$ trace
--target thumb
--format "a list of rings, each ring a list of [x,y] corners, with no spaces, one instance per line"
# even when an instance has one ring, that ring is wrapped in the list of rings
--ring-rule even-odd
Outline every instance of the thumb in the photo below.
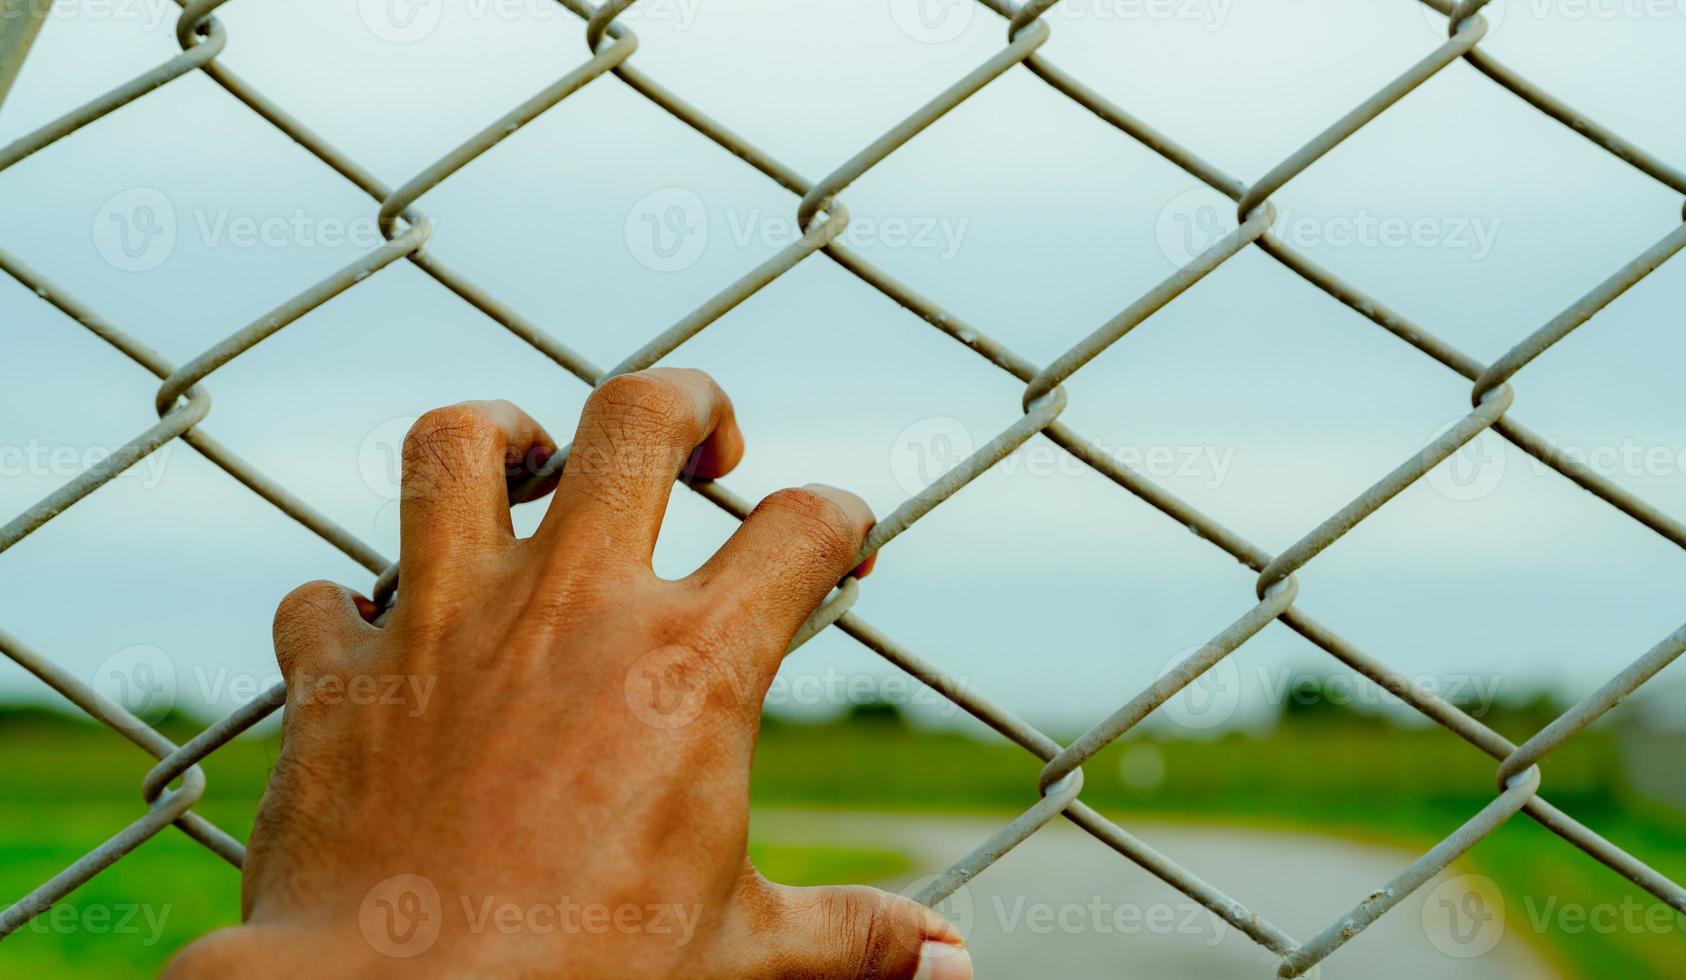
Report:
[[[799,888],[768,884],[769,896],[778,910],[756,944],[775,961],[768,964],[767,975],[848,980],[972,980],[972,960],[958,931],[937,913],[909,899],[866,886]]]

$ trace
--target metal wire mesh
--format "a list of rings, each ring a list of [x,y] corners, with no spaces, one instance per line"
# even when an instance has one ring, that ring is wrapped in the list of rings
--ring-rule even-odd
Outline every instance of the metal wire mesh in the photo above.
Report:
[[[1272,194],[1412,91],[1460,58],[1526,103],[1673,190],[1686,194],[1686,173],[1626,142],[1482,51],[1484,0],[1421,0],[1448,18],[1448,40],[1250,184],[1228,175],[1039,55],[1051,31],[1042,17],[1058,0],[978,0],[1008,24],[1003,48],[824,177],[811,182],[632,65],[637,36],[616,20],[635,0],[557,1],[584,21],[589,58],[394,190],[218,61],[229,39],[212,12],[228,0],[190,0],[175,26],[181,54],[0,149],[0,171],[189,72],[199,71],[377,201],[384,244],[301,292],[180,367],[170,363],[3,249],[0,269],[162,380],[156,400],[159,422],[0,528],[1,552],[171,440],[181,439],[244,485],[376,575],[375,600],[392,601],[396,565],[246,462],[203,428],[211,403],[203,382],[228,362],[388,265],[406,260],[588,385],[652,365],[799,263],[819,253],[1025,384],[1022,418],[879,522],[862,550],[872,553],[1038,433],[1258,573],[1258,605],[1067,747],[946,675],[849,610],[859,588],[851,579],[798,634],[798,645],[828,626],[840,629],[1044,761],[1038,802],[937,878],[916,897],[939,902],[1060,815],[1217,915],[1281,959],[1280,976],[1304,974],[1519,811],[1684,914],[1686,891],[1541,797],[1540,761],[1686,651],[1686,625],[1662,640],[1601,687],[1519,746],[1372,656],[1298,608],[1296,571],[1487,428],[1684,550],[1686,526],[1566,455],[1513,417],[1513,376],[1686,245],[1684,223],[1492,363],[1482,364],[1274,237]],[[1082,801],[1082,764],[1275,620],[1497,760],[1496,794],[1489,804],[1323,931],[1302,942],[1134,836]],[[1129,468],[1058,420],[1068,401],[1061,384],[1165,305],[1247,247],[1255,246],[1310,283],[1473,384],[1469,414],[1279,555],[1269,554]],[[1048,365],[1036,365],[872,264],[838,241],[850,218],[838,195],[887,156],[998,78],[1018,66],[1236,203],[1239,226]],[[601,369],[425,250],[433,227],[416,205],[425,194],[552,106],[609,74],[798,197],[800,238],[742,276],[608,370]],[[143,781],[144,815],[0,914],[3,937],[171,824],[232,864],[242,863],[244,846],[192,810],[207,789],[199,761],[284,704],[279,684],[179,746],[14,636],[0,629],[0,651],[159,761]],[[718,483],[692,488],[741,520],[750,505]]]

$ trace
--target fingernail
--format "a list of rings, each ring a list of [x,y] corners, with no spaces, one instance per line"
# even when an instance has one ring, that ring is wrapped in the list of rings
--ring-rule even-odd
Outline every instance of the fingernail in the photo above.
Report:
[[[914,980],[972,980],[973,974],[971,957],[966,949],[960,946],[940,941],[927,941],[922,944]]]

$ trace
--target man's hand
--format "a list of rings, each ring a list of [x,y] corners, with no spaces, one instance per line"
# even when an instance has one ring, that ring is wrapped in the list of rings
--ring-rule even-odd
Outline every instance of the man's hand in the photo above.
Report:
[[[329,583],[306,584],[283,599],[274,622],[275,653],[288,688],[282,747],[252,835],[243,873],[243,926],[214,933],[183,952],[167,971],[170,977],[338,976],[970,978],[970,961],[952,927],[920,904],[865,887],[789,888],[763,880],[747,860],[748,779],[763,697],[797,628],[850,569],[874,517],[856,496],[821,486],[770,495],[702,568],[678,582],[656,577],[650,559],[668,500],[682,467],[703,480],[726,474],[741,458],[744,444],[727,397],[701,372],[665,369],[612,378],[591,394],[544,522],[530,539],[514,536],[505,479],[554,455],[555,445],[530,417],[506,402],[471,403],[429,412],[408,433],[402,476],[400,598],[381,627],[371,601]]]

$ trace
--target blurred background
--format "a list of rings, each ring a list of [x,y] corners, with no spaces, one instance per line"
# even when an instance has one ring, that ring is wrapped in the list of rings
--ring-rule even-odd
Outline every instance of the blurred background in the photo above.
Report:
[[[1491,800],[1493,763],[1277,624],[1088,765],[1085,800],[1303,940],[1328,924]],[[1686,621],[1686,554],[1489,433],[1386,506],[1300,572],[1302,609],[1518,743]],[[1267,550],[1282,550],[1466,413],[1470,385],[1253,249],[1233,259],[1073,377],[1064,421],[1108,452]],[[1252,606],[1254,573],[1037,437],[893,542],[854,608],[908,648],[1064,742],[1077,736]],[[1276,194],[1280,237],[1473,357],[1490,362],[1680,223],[1680,198],[1459,63],[1447,68]],[[0,174],[0,244],[179,365],[379,243],[374,203],[207,79],[192,73]],[[1033,362],[1048,363],[1235,225],[1226,199],[1015,68],[850,186],[848,245]],[[614,364],[795,237],[795,198],[621,84],[600,77],[420,200],[437,225],[428,248],[598,365]],[[0,556],[0,625],[114,698],[153,678],[140,710],[179,742],[276,679],[267,631],[275,601],[299,581],[328,577],[367,591],[369,575],[181,444],[170,444]],[[820,256],[810,257],[667,358],[712,372],[735,400],[750,452],[728,484],[745,498],[813,480],[853,488],[883,515],[1019,418],[1021,385]],[[588,388],[402,261],[218,370],[206,430],[361,538],[397,553],[397,449],[409,422],[427,408],[470,398],[509,397],[566,439]],[[757,859],[772,878],[908,885],[941,869],[1035,799],[1036,761],[834,630],[794,654],[772,693],[755,782]],[[1411,0],[1068,0],[1051,10],[1045,56],[1236,177],[1254,179],[1444,40],[1446,18]],[[235,0],[217,12],[231,39],[220,60],[394,187],[587,58],[582,21],[548,0]],[[641,39],[633,63],[813,181],[1002,47],[1005,22],[971,0],[642,0],[621,18]],[[1686,971],[1686,920],[1521,817],[1328,960],[1329,976],[1673,977]],[[1056,824],[968,886],[980,976],[1267,976],[1272,959],[1175,892],[1077,831]],[[1609,479],[1676,516],[1686,515],[1685,263],[1677,257],[1519,374],[1512,414]],[[0,282],[0,516],[16,515],[151,424],[156,380],[9,278]],[[21,896],[139,815],[143,753],[75,717],[41,683],[0,658],[0,902]],[[1633,142],[1679,166],[1686,141],[1671,95],[1686,91],[1686,7],[1677,0],[1510,0],[1492,5],[1486,50]],[[237,916],[237,872],[176,833],[153,839],[0,947],[3,975],[103,976],[150,972],[187,939]],[[1686,875],[1686,676],[1676,666],[1546,761],[1545,793],[1554,803],[1677,881]],[[171,57],[177,7],[161,0],[58,2],[0,116],[3,144]],[[211,757],[203,813],[243,837],[275,750],[272,724]],[[682,576],[731,532],[730,518],[681,490],[659,546],[658,570]]]

